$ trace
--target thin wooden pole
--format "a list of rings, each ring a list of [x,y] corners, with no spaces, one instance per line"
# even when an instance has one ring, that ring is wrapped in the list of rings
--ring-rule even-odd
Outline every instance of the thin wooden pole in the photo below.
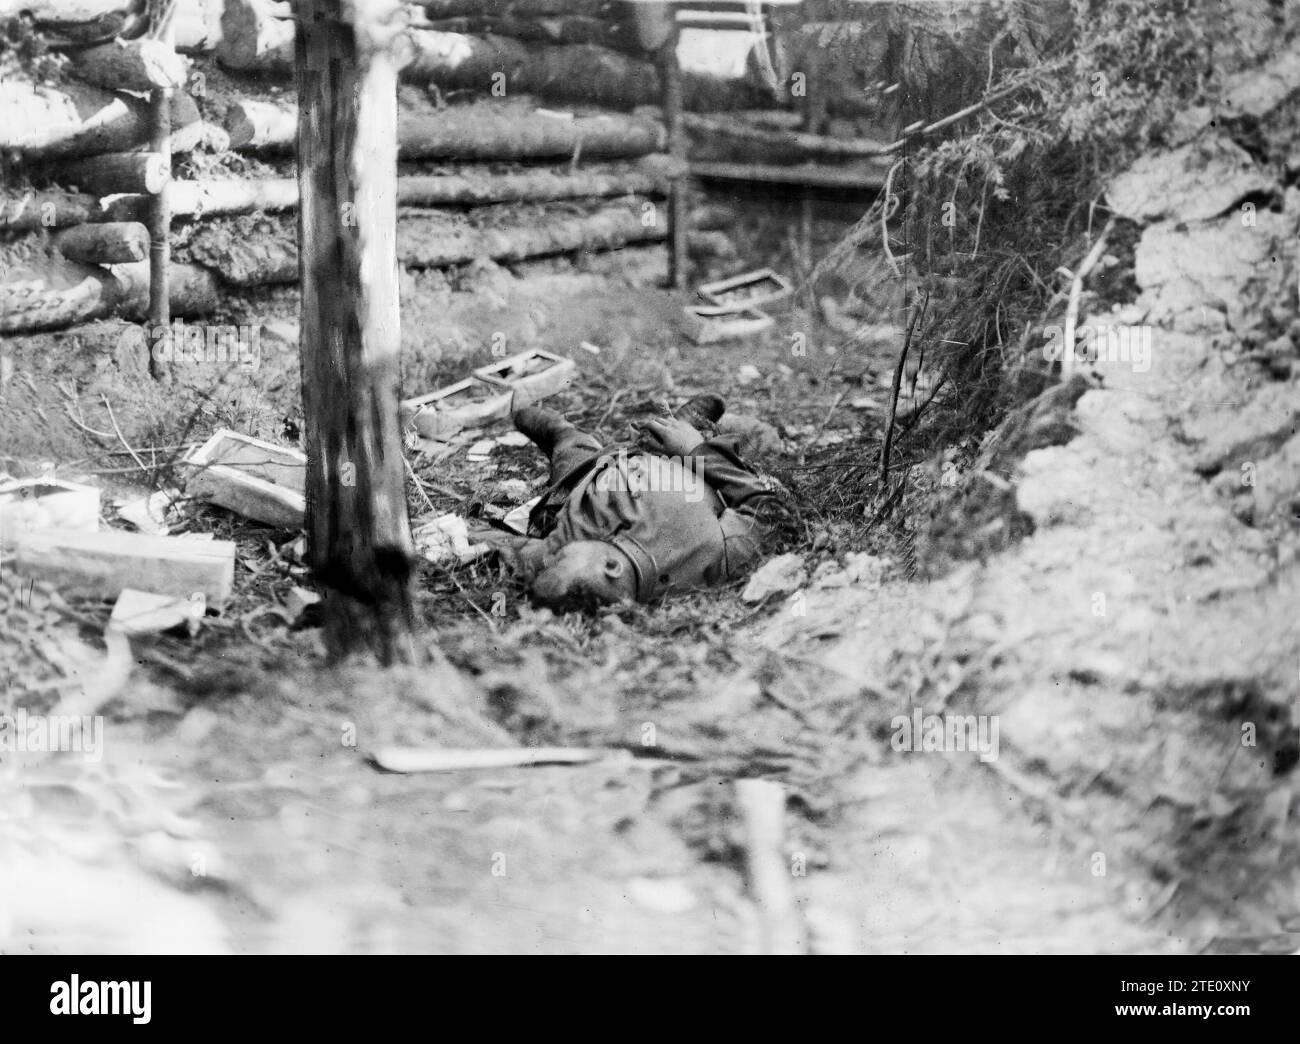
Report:
[[[150,92],[150,113],[151,123],[150,150],[160,158],[161,189],[150,198],[147,224],[150,238],[150,283],[148,316],[154,332],[170,325],[170,223],[169,184],[171,177],[171,104],[172,88],[159,86]],[[174,8],[174,3],[167,5],[159,23],[151,27],[151,34],[170,47],[174,38],[172,19]],[[148,365],[151,376],[156,380],[162,378],[165,372],[163,363],[151,351]],[[157,343],[151,336],[150,343]]]
[[[674,19],[669,39],[660,47],[656,57],[661,81],[663,115],[667,132],[669,152],[679,161],[686,162],[686,148],[684,124],[682,115],[683,105],[682,76],[677,54],[678,28]],[[669,218],[669,261],[667,282],[668,288],[679,289],[685,284],[687,259],[686,245],[688,230],[687,202],[688,178],[684,175],[673,178],[670,186],[668,200]]]
[[[171,135],[170,102],[171,88],[155,88],[150,95],[151,129],[151,150],[162,157],[165,179],[161,190],[149,198],[147,223],[150,237],[150,286],[148,315],[153,328],[168,326],[170,322],[169,285],[170,248],[169,237],[171,219],[166,180],[170,180],[170,141]],[[163,365],[152,353],[149,362],[150,373],[156,380],[163,376]]]

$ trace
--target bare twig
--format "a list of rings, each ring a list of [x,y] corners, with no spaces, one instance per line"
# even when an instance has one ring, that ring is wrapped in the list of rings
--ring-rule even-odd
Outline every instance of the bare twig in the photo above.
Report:
[[[101,399],[106,407],[113,429],[122,445],[130,454],[142,471],[149,472],[150,468],[145,464],[143,460],[130,445],[125,438],[117,422],[110,403],[105,395],[101,395]]]
[[[920,308],[913,311],[893,377],[890,407],[881,454],[879,485],[882,491],[887,488],[889,464],[896,419],[897,406],[901,385],[902,374],[915,329],[928,306],[929,296],[927,292]]]
[[[1073,372],[1074,358],[1074,339],[1083,281],[1100,259],[1104,250],[1107,238],[1114,226],[1115,221],[1113,217],[1108,223],[1089,252],[1074,272],[1065,321],[1062,361],[1062,379],[1067,381]]]
[[[403,462],[407,472],[415,487],[420,494],[429,510],[433,512],[437,510],[434,504],[426,491],[422,482],[414,470],[409,460],[403,455]]]
[[[890,206],[895,200],[892,194],[892,182],[894,175],[904,161],[900,159],[892,165],[887,175],[884,187],[883,196],[884,201],[881,211],[881,238],[883,250],[887,261],[897,277],[902,278],[902,273],[893,254],[889,243],[888,220],[898,208]]]

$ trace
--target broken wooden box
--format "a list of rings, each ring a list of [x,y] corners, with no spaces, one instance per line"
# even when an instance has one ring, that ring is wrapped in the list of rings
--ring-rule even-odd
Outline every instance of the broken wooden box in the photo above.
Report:
[[[304,525],[307,456],[297,450],[277,445],[223,428],[185,458],[184,463],[192,472],[185,486],[188,495],[221,506],[253,520],[284,528],[295,529]]]
[[[700,296],[713,305],[728,306],[734,311],[745,311],[783,299],[792,293],[792,287],[788,280],[769,268],[744,273],[725,279],[701,285],[698,289]]]
[[[572,360],[541,349],[532,349],[474,370],[474,375],[483,382],[510,391],[512,398],[512,409],[517,409],[566,389],[572,382],[576,373],[576,367]]]
[[[757,309],[737,311],[732,306],[702,305],[686,307],[687,323],[686,334],[694,343],[704,345],[741,337],[751,336],[769,329],[775,323],[771,316]]]
[[[98,530],[100,511],[100,491],[95,487],[50,477],[13,480],[0,485],[0,542],[8,544],[18,533],[35,530],[61,529],[83,531]]]
[[[233,581],[235,543],[228,541],[151,535],[118,531],[79,532],[70,530],[26,531],[17,535],[13,559],[17,575],[51,583],[64,594],[115,600],[126,588],[189,599],[200,593],[209,605],[220,606],[229,598]]]
[[[463,429],[485,426],[510,416],[511,396],[509,392],[470,377],[426,395],[405,400],[401,404],[403,415],[424,437],[444,441]]]

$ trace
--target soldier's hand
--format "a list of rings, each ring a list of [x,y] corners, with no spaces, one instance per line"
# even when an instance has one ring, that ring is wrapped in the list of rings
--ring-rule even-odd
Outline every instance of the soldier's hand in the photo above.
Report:
[[[687,422],[674,418],[648,419],[636,423],[640,436],[639,442],[644,449],[666,456],[686,456],[696,449],[705,440],[700,432]]]

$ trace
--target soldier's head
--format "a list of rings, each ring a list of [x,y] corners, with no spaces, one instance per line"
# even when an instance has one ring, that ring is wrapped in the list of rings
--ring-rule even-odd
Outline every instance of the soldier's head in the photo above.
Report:
[[[601,605],[636,599],[636,578],[632,562],[623,552],[610,543],[589,540],[572,542],[563,546],[547,563],[531,584],[531,592],[535,601],[559,611],[581,610],[588,611]]]

